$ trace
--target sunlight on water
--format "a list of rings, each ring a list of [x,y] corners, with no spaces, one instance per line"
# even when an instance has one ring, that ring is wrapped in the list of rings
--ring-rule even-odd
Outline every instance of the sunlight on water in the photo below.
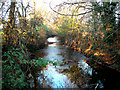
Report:
[[[54,43],[52,44],[47,45],[49,46],[56,46],[58,44]]]
[[[45,85],[48,86],[52,87],[53,88],[78,88],[77,85],[76,85],[72,83],[71,82],[66,75],[65,75],[61,73],[57,72],[55,67],[50,65],[47,65],[47,70],[43,70],[42,73],[44,75],[45,81]],[[38,77],[38,79],[41,85],[43,83],[43,79],[40,77]]]
[[[64,63],[62,64],[64,65],[57,65],[56,68],[53,66],[49,64],[48,63],[47,68],[44,68],[39,75],[38,80],[41,86],[45,88],[74,88],[83,87],[87,87],[89,86],[88,82],[89,80],[89,76],[92,76],[93,70],[84,60],[86,57],[81,54],[80,53],[76,51],[77,52],[72,52],[74,51],[70,50],[62,45],[61,44],[58,39],[58,37],[51,37],[47,39],[48,43],[48,46],[44,49],[41,50],[45,53],[46,53],[42,58],[45,60],[58,60]],[[94,86],[99,87],[97,86],[98,84],[100,89],[101,88],[103,87],[103,86],[101,82],[101,80],[97,80],[95,84],[94,85]],[[65,60],[66,63],[65,64],[63,60]],[[76,67],[72,65],[74,65],[75,63]],[[74,62],[69,62],[69,61],[73,61]],[[83,77],[84,76],[86,77]]]
[[[57,39],[57,37],[50,37],[52,38],[48,38],[47,41],[50,42],[59,42]]]

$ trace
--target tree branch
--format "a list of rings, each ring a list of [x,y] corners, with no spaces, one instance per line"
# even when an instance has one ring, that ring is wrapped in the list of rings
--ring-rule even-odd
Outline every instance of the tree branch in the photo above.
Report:
[[[55,13],[56,13],[60,15],[69,16],[77,16],[86,14],[91,12],[92,11],[88,11],[86,12],[73,15],[74,14],[67,14],[61,13],[55,10],[51,7],[51,3],[50,1],[49,6]],[[83,7],[85,6],[80,6]],[[76,3],[75,2],[75,4],[76,4]],[[89,9],[90,9],[90,8],[89,7]]]

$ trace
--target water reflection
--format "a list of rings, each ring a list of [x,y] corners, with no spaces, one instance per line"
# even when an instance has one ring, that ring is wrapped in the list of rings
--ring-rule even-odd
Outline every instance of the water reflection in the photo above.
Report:
[[[76,86],[73,82],[72,84],[71,82],[66,75],[65,75],[61,73],[57,72],[55,67],[51,65],[47,65],[47,70],[43,70],[41,73],[45,76],[44,77],[46,84],[45,82],[44,87],[48,87],[49,86],[53,88],[78,88],[77,85]],[[40,82],[40,84],[42,84],[44,80],[40,77],[38,77],[38,79]]]
[[[88,87],[88,83],[89,77],[90,76],[86,77],[87,74],[92,75],[92,68],[83,60],[87,57],[84,57],[83,55],[76,51],[77,52],[75,52],[64,46],[60,44],[60,43],[57,37],[53,37],[51,38],[46,39],[48,40],[46,41],[51,42],[53,43],[49,43],[47,47],[43,49],[40,50],[40,51],[36,52],[36,54],[37,56],[37,53],[41,53],[42,50],[42,54],[43,52],[44,54],[45,55],[41,56],[44,60],[59,60],[63,62],[64,64],[62,65],[58,65],[55,69],[55,67],[51,65],[47,65],[47,68],[42,71],[41,72],[38,78],[39,82],[42,86],[48,88],[46,87],[57,88],[78,88],[79,85],[79,87],[84,86],[85,88]],[[64,61],[68,62],[65,64]],[[83,73],[81,72],[82,70],[83,72]]]

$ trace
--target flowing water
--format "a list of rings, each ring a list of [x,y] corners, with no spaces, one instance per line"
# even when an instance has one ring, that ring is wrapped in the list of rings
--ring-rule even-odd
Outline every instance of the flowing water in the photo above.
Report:
[[[104,78],[100,78],[98,72],[97,72],[90,67],[85,61],[86,57],[79,52],[77,51],[72,50],[69,48],[61,44],[58,37],[51,37],[47,39],[48,43],[48,47],[47,45],[44,49],[41,49],[39,50],[35,53],[36,57],[40,57],[44,59],[42,60],[51,60],[56,61],[58,60],[62,62],[62,64],[58,62],[58,64],[55,68],[52,64],[48,64],[47,67],[48,68],[44,68],[41,72],[37,73],[39,74],[38,79],[40,85],[45,88],[95,88],[93,89],[100,88],[104,88],[104,86],[103,84],[105,80]]]

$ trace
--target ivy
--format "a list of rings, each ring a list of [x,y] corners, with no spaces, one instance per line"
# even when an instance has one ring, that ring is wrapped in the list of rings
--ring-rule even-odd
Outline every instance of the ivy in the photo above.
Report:
[[[14,48],[10,49],[11,50],[5,52],[2,56],[2,57],[6,58],[3,60],[2,61],[3,65],[2,69],[3,71],[2,75],[3,77],[2,84],[3,82],[3,87],[7,87],[10,86],[10,89],[16,89],[14,88],[18,89],[17,88],[21,89],[22,88],[27,87],[29,86],[28,82],[30,81],[28,79],[26,83],[25,79],[27,76],[25,75],[23,70],[22,69],[21,65],[23,64],[24,66],[31,65],[31,66],[36,68],[38,67],[42,67],[40,68],[47,67],[45,66],[49,64],[47,63],[52,63],[54,67],[55,66],[56,68],[57,62],[58,61],[54,62],[56,61],[47,60],[43,60],[43,58],[33,59],[29,61],[25,59],[24,60],[24,55],[26,54],[23,48],[22,50],[21,50],[17,48]],[[4,57],[9,57],[7,58]]]

